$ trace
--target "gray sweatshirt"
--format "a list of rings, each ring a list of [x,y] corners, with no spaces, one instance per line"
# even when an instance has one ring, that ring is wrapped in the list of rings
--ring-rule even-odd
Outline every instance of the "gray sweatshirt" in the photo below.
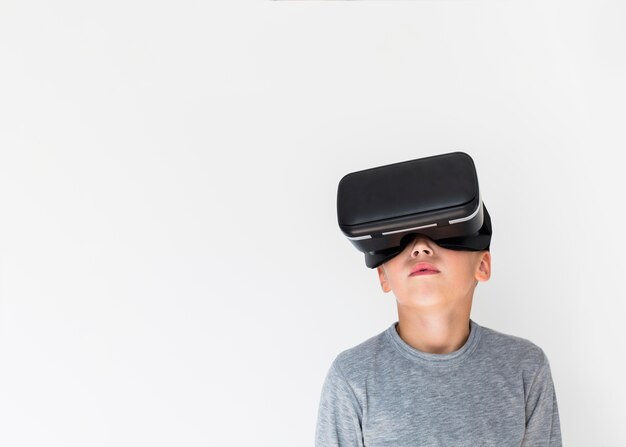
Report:
[[[464,345],[456,351],[446,354],[425,353],[412,347],[402,340],[396,330],[397,321],[381,333],[337,355],[328,371],[322,389],[315,438],[315,447],[335,447],[498,446],[562,446],[557,400],[549,363],[542,349],[528,340],[499,332],[479,325],[470,319],[470,334]]]

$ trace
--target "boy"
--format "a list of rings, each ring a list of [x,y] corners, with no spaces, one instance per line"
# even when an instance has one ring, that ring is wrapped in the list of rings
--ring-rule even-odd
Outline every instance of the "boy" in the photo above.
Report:
[[[562,446],[557,400],[548,360],[542,349],[525,339],[501,333],[479,325],[470,318],[473,295],[478,282],[489,280],[491,272],[491,256],[488,242],[483,250],[459,247],[445,248],[424,234],[417,232],[404,239],[401,251],[375,263],[382,291],[395,293],[399,319],[383,332],[338,355],[329,369],[322,389],[315,438],[315,447],[504,446]],[[491,236],[491,222],[485,208],[485,220],[480,237]]]

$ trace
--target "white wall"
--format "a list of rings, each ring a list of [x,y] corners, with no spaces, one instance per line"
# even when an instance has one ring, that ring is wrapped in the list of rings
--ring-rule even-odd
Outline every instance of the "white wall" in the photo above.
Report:
[[[481,325],[532,340],[547,352],[555,381],[564,440],[568,446],[623,446],[623,403],[626,399],[624,257],[624,172],[621,152],[626,144],[626,8],[621,1],[563,1],[209,2],[134,2],[2,2],[0,17],[0,442],[4,446],[312,446],[321,383],[334,355],[386,329],[397,318],[393,295],[381,293],[375,274],[338,230],[334,197],[339,179],[350,171],[461,149],[473,155],[494,228],[492,280],[478,288],[472,316]]]

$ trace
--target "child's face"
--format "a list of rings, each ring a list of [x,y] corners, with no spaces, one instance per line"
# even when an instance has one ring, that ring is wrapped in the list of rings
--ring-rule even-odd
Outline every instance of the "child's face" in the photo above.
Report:
[[[393,290],[399,305],[410,307],[467,305],[467,299],[472,299],[476,281],[486,281],[490,278],[491,266],[491,258],[489,250],[476,252],[452,250],[441,247],[424,235],[417,235],[413,241],[407,245],[403,251],[377,268],[382,289],[386,293]],[[434,267],[432,271],[419,274],[411,274],[419,266]]]

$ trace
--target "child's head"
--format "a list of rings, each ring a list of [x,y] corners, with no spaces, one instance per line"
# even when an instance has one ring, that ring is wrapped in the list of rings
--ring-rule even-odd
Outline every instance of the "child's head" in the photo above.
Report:
[[[491,256],[488,250],[475,251],[446,249],[438,245],[431,239],[419,233],[401,252],[377,268],[381,287],[385,293],[393,291],[399,306],[410,308],[471,306],[471,300],[478,281],[488,281],[491,273]]]

